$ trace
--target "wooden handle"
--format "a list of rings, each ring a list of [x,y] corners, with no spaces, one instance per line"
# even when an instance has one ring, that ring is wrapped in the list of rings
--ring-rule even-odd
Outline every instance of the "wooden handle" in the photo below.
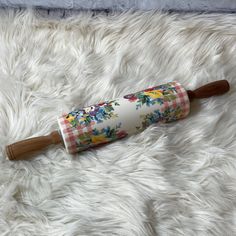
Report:
[[[196,98],[198,99],[205,98],[206,98],[217,95],[221,95],[229,91],[230,87],[230,86],[227,80],[219,80],[205,85],[197,89],[192,91],[193,90],[189,90],[187,91],[190,101],[191,101]]]
[[[63,143],[61,136],[58,131],[53,131],[52,133],[46,136],[37,137],[24,140],[14,143],[10,145],[6,146],[6,153],[9,160],[21,160],[28,159],[34,155],[45,149],[49,146],[53,144],[56,144]]]

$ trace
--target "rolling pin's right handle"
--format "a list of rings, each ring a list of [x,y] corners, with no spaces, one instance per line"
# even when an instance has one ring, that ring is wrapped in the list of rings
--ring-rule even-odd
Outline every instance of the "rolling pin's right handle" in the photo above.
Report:
[[[40,153],[38,152],[42,151],[48,147],[53,144],[58,144],[63,143],[61,136],[58,131],[53,131],[52,133],[46,136],[37,137],[24,140],[6,146],[6,153],[9,160],[23,160],[28,159],[34,155]]]
[[[230,87],[230,86],[227,80],[219,80],[205,85],[197,89],[192,91],[193,90],[189,90],[187,91],[190,101],[191,101],[194,99],[208,98],[212,96],[221,95],[229,91]]]

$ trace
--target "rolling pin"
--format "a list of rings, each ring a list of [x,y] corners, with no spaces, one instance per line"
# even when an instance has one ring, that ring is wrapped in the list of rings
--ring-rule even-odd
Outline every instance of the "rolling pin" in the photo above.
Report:
[[[189,114],[190,108],[190,102],[195,99],[207,98],[216,95],[220,95],[226,93],[230,88],[229,83],[225,80],[220,80],[208,84],[192,91],[186,90],[179,82],[175,81],[153,87],[115,99],[98,103],[87,107],[77,109],[61,116],[57,119],[59,129],[50,133],[49,135],[27,139],[6,146],[6,155],[9,160],[24,160],[36,155],[50,146],[55,145],[63,145],[69,154],[73,154],[87,149],[114,141],[142,131],[147,127],[152,124],[160,122],[169,122],[184,118]]]

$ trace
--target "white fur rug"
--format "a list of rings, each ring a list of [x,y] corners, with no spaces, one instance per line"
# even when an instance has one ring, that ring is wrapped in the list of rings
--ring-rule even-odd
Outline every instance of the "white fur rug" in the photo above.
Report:
[[[0,11],[0,141],[1,145],[0,166],[0,235],[70,236],[85,235],[120,235],[124,236],[169,235],[236,235],[236,128],[236,15],[169,15],[150,12],[113,14],[108,16],[98,15],[94,17],[89,13],[82,13],[69,19],[57,20],[41,18],[30,12],[22,12]],[[93,104],[105,99],[111,99],[152,86],[175,80],[179,81],[189,90],[218,79],[227,79],[231,84],[231,91],[226,95],[194,102],[190,116],[183,120],[169,124],[153,125],[142,133],[95,150],[86,151],[73,157],[66,153],[62,147],[54,148],[30,161],[11,162],[6,160],[4,154],[4,145],[29,137],[46,134],[57,128],[56,118],[62,113],[74,108]]]

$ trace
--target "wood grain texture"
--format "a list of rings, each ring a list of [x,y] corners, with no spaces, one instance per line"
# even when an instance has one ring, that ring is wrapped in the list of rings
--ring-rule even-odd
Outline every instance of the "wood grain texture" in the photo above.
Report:
[[[52,132],[52,133],[46,136],[37,137],[24,140],[17,142],[7,146],[6,149],[6,153],[9,160],[23,160],[31,158],[33,156],[41,151],[42,151],[51,145],[55,144],[53,145],[59,144],[63,142],[60,135],[57,130]]]
[[[218,80],[220,81],[215,81],[198,88],[198,89],[191,91],[193,90],[187,90],[190,101],[194,99],[208,98],[208,97],[220,95],[224,94],[229,91],[230,87],[230,86],[227,80]]]

